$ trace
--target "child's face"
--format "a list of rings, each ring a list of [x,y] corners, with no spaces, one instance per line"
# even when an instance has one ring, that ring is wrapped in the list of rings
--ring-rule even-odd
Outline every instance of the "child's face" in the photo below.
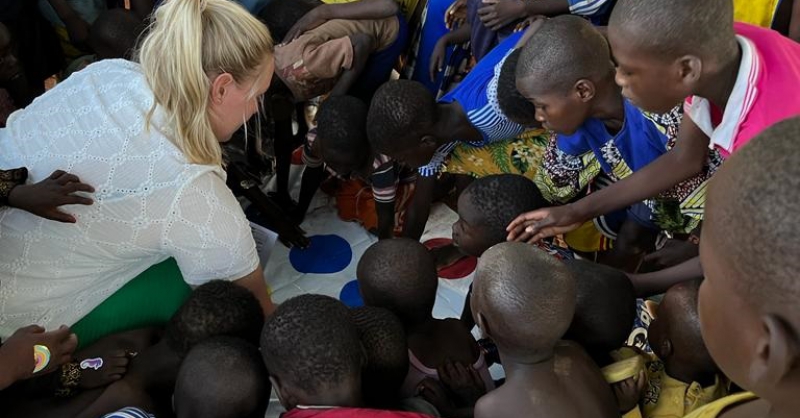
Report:
[[[535,118],[544,128],[563,135],[572,135],[577,131],[587,118],[588,104],[583,101],[575,90],[571,89],[567,92],[542,92],[535,88],[536,82],[528,78],[517,80],[517,86],[521,94],[535,106]]]
[[[657,59],[649,54],[644,53],[629,42],[630,37],[625,35],[621,30],[610,27],[608,38],[612,48],[612,54],[617,66],[615,82],[622,88],[622,94],[638,107],[648,112],[661,113],[667,113],[691,94],[682,83],[681,71],[676,69],[676,64]]]
[[[704,226],[704,236],[700,243],[700,253],[705,279],[700,287],[698,299],[698,308],[703,339],[712,357],[724,374],[737,384],[748,389],[752,389],[751,376],[751,365],[757,354],[755,349],[763,327],[756,312],[738,293],[734,287],[733,272],[729,271],[724,260],[715,251],[715,245],[730,245],[717,242],[713,229],[715,225],[708,222]]]
[[[479,257],[491,246],[486,239],[487,235],[484,231],[485,227],[481,225],[482,218],[478,210],[475,209],[467,197],[465,199],[466,193],[462,193],[458,200],[458,209],[459,219],[452,225],[452,236],[453,242],[463,254]]]

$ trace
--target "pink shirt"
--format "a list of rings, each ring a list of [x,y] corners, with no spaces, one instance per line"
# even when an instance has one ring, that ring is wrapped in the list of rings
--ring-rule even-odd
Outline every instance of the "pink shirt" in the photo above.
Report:
[[[710,139],[710,148],[717,148],[725,158],[749,142],[753,137],[774,124],[790,117],[800,115],[800,49],[800,45],[774,31],[742,23],[735,23],[734,27],[737,34],[737,40],[743,53],[738,75],[724,113],[706,99],[698,96],[693,96],[687,99],[684,105],[685,112]]]

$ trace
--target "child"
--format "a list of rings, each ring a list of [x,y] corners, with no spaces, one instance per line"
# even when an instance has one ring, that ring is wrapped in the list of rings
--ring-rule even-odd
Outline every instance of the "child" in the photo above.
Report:
[[[397,315],[403,323],[408,340],[410,368],[401,392],[402,397],[410,397],[416,395],[421,382],[427,378],[439,379],[439,369],[452,362],[468,365],[479,374],[486,390],[492,390],[494,386],[484,357],[468,329],[457,318],[433,319],[432,314],[438,283],[433,257],[423,245],[411,239],[403,238],[379,241],[367,249],[358,264],[357,276],[363,300],[367,306],[376,306],[388,309]],[[462,407],[472,407],[475,399],[462,399]]]
[[[373,149],[419,170],[415,191],[404,230],[404,236],[419,239],[423,232],[429,213],[436,179],[452,151],[462,142],[472,149],[515,138],[527,129],[509,119],[497,109],[497,82],[502,62],[522,38],[523,34],[516,34],[499,45],[479,63],[473,69],[460,85],[437,102],[432,94],[419,83],[407,81],[390,81],[378,90],[371,105],[367,121],[367,134]]]
[[[258,349],[253,345],[244,340],[228,337],[214,337],[196,345],[183,360],[177,376],[174,398],[174,408],[178,418],[239,418],[264,418],[267,409],[271,388],[268,375]]]
[[[227,281],[212,281],[195,289],[184,304],[167,324],[164,338],[150,348],[142,352],[132,361],[124,378],[110,385],[97,400],[77,416],[81,418],[94,418],[128,406],[138,406],[158,416],[166,416],[165,412],[171,410],[171,396],[182,360],[194,346],[214,336],[226,336],[240,338],[254,345],[257,343],[263,323],[263,313],[257,300],[247,289]]]
[[[797,337],[800,333],[800,291],[796,277],[798,258],[790,255],[800,252],[800,240],[795,232],[800,222],[796,208],[800,205],[797,180],[800,175],[800,157],[795,151],[797,138],[800,133],[800,119],[792,118],[765,130],[726,163],[711,183],[700,253],[706,277],[699,290],[698,311],[703,339],[713,360],[736,385],[755,392],[735,395],[720,400],[692,413],[688,417],[699,418],[744,416],[756,418],[795,416],[800,407],[800,371],[797,367],[800,351]]]
[[[350,310],[350,315],[358,331],[360,339],[366,354],[366,364],[362,373],[362,392],[365,405],[369,407],[382,409],[391,408],[397,408],[400,404],[400,390],[408,372],[409,362],[407,342],[402,322],[390,311],[382,308],[366,306]]]
[[[275,144],[277,185],[276,198],[287,207],[293,206],[288,189],[288,173],[291,153],[298,145],[293,140],[292,114],[296,104],[326,94],[334,95],[355,94],[366,101],[381,83],[389,79],[393,64],[405,44],[404,24],[397,15],[399,8],[393,0],[372,0],[355,2],[351,4],[323,4],[316,0],[276,0],[267,4],[259,14],[275,38],[285,42],[275,47],[275,74],[268,96],[275,124]],[[297,118],[301,128],[306,124],[301,113]],[[305,25],[309,20],[314,21],[317,27]],[[304,212],[295,218],[302,220]],[[305,136],[301,129],[298,136]]]
[[[728,390],[725,378],[720,376],[720,372],[707,350],[701,336],[697,307],[698,292],[701,280],[695,280],[675,285],[669,289],[656,310],[656,316],[648,330],[649,344],[660,361],[648,362],[646,372],[648,384],[641,393],[632,392],[627,400],[618,397],[621,412],[627,412],[638,402],[641,406],[642,417],[654,417],[684,416],[695,410],[726,395]]]
[[[556,133],[551,138],[543,169],[537,173],[537,183],[549,201],[566,203],[581,193],[602,173],[613,181],[618,181],[641,169],[668,151],[670,127],[680,120],[680,114],[659,118],[645,114],[624,98],[613,79],[614,73],[606,39],[586,21],[574,16],[561,16],[546,21],[523,50],[517,69],[517,84],[522,94],[535,105],[537,120]],[[616,239],[609,264],[631,272],[635,271],[646,251],[652,251],[659,229],[680,229],[676,232],[694,228],[702,214],[702,183],[707,178],[701,177],[682,185],[677,200],[686,215],[677,214],[674,221],[661,202],[646,201],[637,203],[628,208],[623,221],[610,226],[608,234]]]
[[[77,338],[66,325],[54,330],[46,332],[44,328],[34,325],[18,329],[8,338],[0,344],[0,392],[18,381],[55,371],[63,364],[69,361],[78,344]],[[30,354],[38,351],[48,354],[46,358],[42,358],[40,363]]]
[[[570,325],[563,338],[580,344],[598,365],[604,366],[612,362],[609,353],[620,348],[627,340],[634,326],[637,312],[637,302],[632,284],[623,271],[584,260],[565,260],[565,264],[575,277],[576,283],[576,301],[575,314]]]
[[[302,295],[290,299],[279,306],[273,315],[266,320],[261,339],[261,352],[270,375],[270,380],[286,412],[283,418],[336,417],[422,418],[426,415],[405,412],[387,411],[362,408],[362,367],[365,361],[357,330],[351,319],[347,308],[340,302],[330,297],[318,295]]]
[[[501,243],[487,250],[478,262],[474,284],[474,295],[471,302],[474,317],[485,336],[492,338],[496,342],[506,375],[505,383],[479,400],[475,408],[475,418],[506,416],[608,417],[619,416],[612,393],[597,367],[579,346],[559,341],[570,325],[575,309],[575,280],[569,270],[559,261],[532,247],[519,243]]]
[[[701,172],[709,146],[713,146],[726,158],[768,126],[800,113],[800,96],[785,94],[787,88],[800,84],[800,45],[770,30],[733,22],[733,6],[730,0],[695,1],[681,0],[667,2],[620,0],[614,8],[609,26],[608,36],[617,66],[616,81],[623,89],[623,95],[645,111],[664,112],[686,98],[685,113],[674,148],[634,175],[570,205],[536,211],[520,217],[509,226],[511,239],[538,239],[571,230],[584,221],[654,196]]]
[[[322,179],[323,164],[338,177],[347,180],[351,178],[362,179],[371,185],[377,216],[377,236],[382,239],[393,237],[397,215],[395,203],[401,184],[408,185],[416,179],[413,172],[402,167],[388,156],[373,152],[366,137],[367,106],[360,100],[350,96],[338,96],[329,98],[322,103],[316,116],[317,122],[316,132],[309,132],[303,151],[303,162],[307,165],[303,175],[297,212],[305,214]]]

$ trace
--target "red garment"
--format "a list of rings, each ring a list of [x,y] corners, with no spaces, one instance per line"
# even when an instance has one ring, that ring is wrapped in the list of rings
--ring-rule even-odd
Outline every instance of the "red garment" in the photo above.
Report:
[[[428,415],[410,412],[381,410],[358,408],[350,408],[345,407],[341,408],[329,408],[325,409],[319,408],[311,408],[307,409],[295,408],[288,412],[282,414],[282,418],[432,418]]]

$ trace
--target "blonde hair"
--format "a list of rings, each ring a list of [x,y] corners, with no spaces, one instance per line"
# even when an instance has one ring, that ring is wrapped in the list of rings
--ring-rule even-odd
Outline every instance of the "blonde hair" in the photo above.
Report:
[[[273,52],[273,41],[267,28],[239,5],[228,0],[168,0],[156,13],[148,33],[139,47],[138,58],[147,81],[155,96],[155,102],[147,116],[146,123],[148,128],[157,106],[162,107],[175,133],[171,139],[192,164],[222,165],[222,149],[214,134],[208,112],[211,86],[210,74],[230,73],[237,83],[253,80],[252,96],[256,95],[255,86],[265,74],[255,74],[258,69]]]

